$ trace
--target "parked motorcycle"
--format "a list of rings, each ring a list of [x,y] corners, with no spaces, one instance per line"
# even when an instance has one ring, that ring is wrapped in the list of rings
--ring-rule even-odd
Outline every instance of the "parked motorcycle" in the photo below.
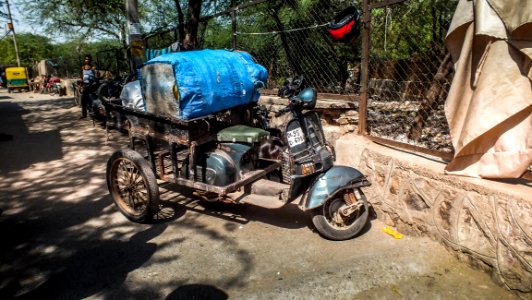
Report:
[[[48,93],[52,96],[57,95],[62,97],[65,93],[64,89],[61,83],[61,79],[57,77],[49,76],[46,83],[45,88]]]
[[[132,74],[122,76],[118,76],[111,80],[103,82],[98,88],[96,93],[97,97],[96,105],[98,105],[98,109],[105,117],[107,125],[120,131],[124,132],[127,129],[126,118],[120,113],[106,110],[106,103],[110,103],[118,105],[122,105],[122,101],[120,98],[122,91],[126,85],[134,80],[136,76]]]
[[[88,100],[87,111],[89,115],[93,120],[102,121],[106,120],[105,108],[98,96],[98,90],[101,84],[99,79],[96,78],[88,84],[84,84],[81,80],[76,81],[74,85],[74,96],[75,102],[77,106],[81,106],[84,91],[88,92]]]
[[[135,75],[129,74],[124,76],[118,76],[113,79],[109,81],[103,82],[99,87],[97,92],[98,98],[102,101],[109,101],[114,100],[119,98],[122,90],[125,85],[130,82],[135,78]]]

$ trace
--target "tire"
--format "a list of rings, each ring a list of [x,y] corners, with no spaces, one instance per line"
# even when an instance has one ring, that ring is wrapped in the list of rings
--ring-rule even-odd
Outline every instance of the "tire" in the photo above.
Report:
[[[54,95],[59,94],[58,89],[57,91],[57,87],[53,86],[51,88],[50,86],[49,95],[52,96],[56,96]]]
[[[102,83],[98,88],[97,93],[96,91],[99,100],[103,102],[104,101],[109,101],[111,97],[110,98],[109,91],[109,87],[108,83]]]
[[[119,92],[117,95],[117,86],[112,83],[114,82],[110,82],[108,83],[104,83],[98,88],[97,92],[98,98],[102,101],[110,102],[114,99],[120,98],[119,97]]]
[[[106,173],[108,189],[115,203],[122,214],[132,221],[139,223],[144,223],[152,219],[159,209],[159,190],[155,175],[147,162],[141,155],[134,151],[129,149],[123,149],[115,152],[108,160]]]
[[[366,197],[361,190],[358,188],[353,190],[351,189],[346,190],[339,193],[319,207],[312,211],[312,221],[319,234],[328,239],[337,241],[350,239],[359,234],[366,224],[368,219],[369,211]],[[339,209],[347,203],[344,196],[357,191],[361,195],[357,202],[362,202],[360,207],[347,216],[344,216],[339,213]]]

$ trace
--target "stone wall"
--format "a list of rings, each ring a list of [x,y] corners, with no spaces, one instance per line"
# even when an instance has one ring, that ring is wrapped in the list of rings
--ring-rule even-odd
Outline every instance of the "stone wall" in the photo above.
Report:
[[[424,235],[429,236],[443,243],[461,259],[476,267],[491,273],[495,281],[511,290],[515,290],[526,298],[530,298],[532,291],[532,183],[521,179],[502,182],[445,175],[443,171],[446,164],[441,159],[412,153],[376,144],[357,134],[358,114],[351,104],[340,101],[319,101],[316,109],[320,114],[327,138],[335,147],[338,164],[352,166],[362,171],[372,181],[372,186],[364,189],[377,217],[390,226],[396,227],[400,232],[412,235]],[[261,97],[261,103],[267,106],[269,110],[276,111],[284,106],[287,100],[276,97]],[[285,122],[284,118],[274,118],[271,125],[280,126]]]
[[[454,251],[461,258],[475,266],[491,272],[494,279],[509,289],[525,293],[532,293],[532,185],[524,181],[506,182],[499,182],[444,175],[443,170],[445,164],[433,158],[408,153],[375,144],[360,136],[352,135],[336,141],[337,163],[356,167],[371,179],[372,186],[366,189],[369,200],[379,219],[405,233],[415,235],[428,235],[440,241]]]

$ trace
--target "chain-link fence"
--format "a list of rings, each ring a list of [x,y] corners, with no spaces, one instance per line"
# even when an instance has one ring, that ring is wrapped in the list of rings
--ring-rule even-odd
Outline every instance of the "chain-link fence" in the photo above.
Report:
[[[127,53],[127,49],[123,48],[112,48],[114,49],[101,50],[96,53],[96,65],[99,71],[104,72],[109,76],[121,76],[125,74],[129,74],[130,70],[128,57]]]
[[[353,74],[353,70],[358,69],[360,46],[356,43],[345,45],[333,42],[326,27],[335,14],[353,2],[339,0],[319,1],[270,0],[268,1],[253,1],[248,5],[243,5],[227,12],[210,19],[206,27],[203,38],[203,48],[234,48],[246,51],[253,55],[258,62],[267,68],[269,76],[267,88],[274,89],[282,85],[286,78],[303,75],[308,85],[312,86],[320,92],[339,94],[353,94],[358,88],[358,74]]]
[[[447,158],[452,151],[448,127],[443,107],[453,74],[451,60],[445,49],[443,41],[458,0],[429,0],[425,1],[405,0],[346,1],[340,0],[254,0],[211,16],[203,16],[199,31],[200,48],[244,50],[252,54],[257,61],[267,68],[269,76],[266,88],[272,92],[285,82],[286,78],[303,75],[308,85],[316,88],[322,96],[330,97],[343,94],[340,98],[355,102],[360,101],[360,130],[375,139]],[[357,6],[361,15],[362,29],[361,36],[346,44],[333,41],[326,27],[337,13],[352,5]],[[163,48],[178,40],[177,29],[147,35],[146,48]]]
[[[446,157],[452,150],[448,127],[444,113],[443,106],[453,74],[450,58],[446,53],[443,41],[458,0],[430,0],[426,1],[404,0],[363,1],[357,2],[335,0],[319,1],[276,0],[256,0],[211,17],[203,32],[202,46],[206,48],[232,48],[250,52],[269,72],[267,89],[275,89],[282,85],[286,78],[301,75],[305,77],[307,84],[314,87],[322,94],[346,94],[349,101],[358,101],[362,95],[360,111],[362,132],[368,132],[371,137]],[[350,5],[356,5],[361,13],[366,12],[367,20],[363,27],[361,37],[346,44],[335,42],[331,39],[327,26],[337,13]],[[361,64],[366,59],[367,67]],[[365,42],[367,51],[363,51]],[[366,77],[365,83],[360,79]]]
[[[446,51],[443,41],[454,11],[457,1],[441,0],[422,1],[406,0],[404,1],[392,1],[397,4],[385,6],[389,1],[374,2],[368,7],[370,19],[368,65],[367,130],[369,135],[445,153],[451,153],[452,149],[447,121],[444,112],[444,104],[453,74],[452,61]]]
[[[167,47],[171,45],[175,42],[179,40],[178,37],[178,28],[171,28],[164,30],[151,32],[144,37],[144,44],[146,49],[159,49]]]

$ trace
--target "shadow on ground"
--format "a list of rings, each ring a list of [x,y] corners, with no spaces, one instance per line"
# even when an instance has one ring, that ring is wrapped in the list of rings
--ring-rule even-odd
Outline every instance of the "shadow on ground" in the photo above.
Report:
[[[247,204],[232,204],[220,202],[210,202],[201,200],[193,194],[193,190],[173,184],[168,183],[164,183],[160,185],[162,203],[164,212],[164,207],[170,207],[179,211],[184,210],[192,211],[228,221],[225,226],[227,231],[233,231],[240,225],[246,224],[251,221],[256,222],[260,222],[278,227],[289,229],[297,229],[309,226],[310,222],[309,215],[300,209],[297,205],[289,203],[283,207],[276,209],[268,209]],[[169,218],[170,221],[176,218]],[[165,222],[164,219],[159,222]]]
[[[105,132],[91,123],[77,120],[77,114],[68,103],[33,103],[0,103],[0,131],[8,130],[15,137],[12,141],[0,143],[0,213],[0,227],[3,233],[3,238],[0,244],[0,299],[79,299],[93,296],[103,299],[162,298],[177,299],[184,296],[196,294],[201,281],[189,282],[187,275],[175,270],[175,277],[180,279],[151,280],[148,271],[152,266],[178,262],[182,258],[177,247],[187,239],[181,235],[164,235],[172,225],[168,222],[145,225],[130,222],[118,214],[107,191],[105,180],[105,163],[113,151],[126,143],[121,140],[106,142]],[[210,228],[196,221],[198,216],[184,216],[185,209],[176,206],[173,219],[179,219],[180,230],[188,230],[193,234],[224,245],[234,254],[233,273],[218,280],[220,288],[245,285],[247,275],[253,268],[252,256],[223,234],[222,229]],[[224,294],[221,290],[213,288],[212,297]],[[34,158],[27,155],[29,145],[34,148]]]
[[[2,121],[0,124],[0,131],[3,136],[8,136],[0,145],[0,157],[2,157],[3,162],[0,167],[0,174],[21,170],[28,167],[37,162],[42,162],[60,159],[62,158],[61,138],[58,129],[39,132],[30,132],[24,121],[23,116],[30,112],[23,108],[20,104],[11,102],[0,102],[0,118]],[[25,155],[24,159],[7,160],[6,153],[24,150]],[[19,140],[23,142],[24,149],[18,148],[21,144],[14,141]],[[50,120],[52,126],[55,120]]]

